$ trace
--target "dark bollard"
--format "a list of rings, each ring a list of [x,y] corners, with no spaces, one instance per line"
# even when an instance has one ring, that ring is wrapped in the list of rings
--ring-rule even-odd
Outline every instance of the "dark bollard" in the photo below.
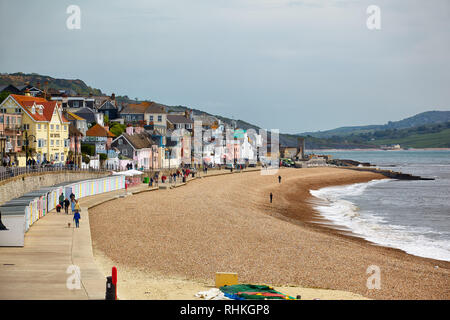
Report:
[[[113,283],[112,276],[109,276],[105,278],[107,279],[106,283],[106,289],[105,300],[115,300],[115,287]]]

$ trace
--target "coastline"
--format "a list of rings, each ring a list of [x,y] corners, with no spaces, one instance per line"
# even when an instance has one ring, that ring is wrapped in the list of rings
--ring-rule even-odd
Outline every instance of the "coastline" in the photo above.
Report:
[[[313,168],[309,169],[280,169],[283,180],[281,185],[276,180],[276,176],[261,176],[258,172],[215,177],[193,181],[188,185],[175,190],[144,194],[110,202],[91,210],[91,225],[94,247],[94,254],[103,253],[121,268],[128,268],[144,272],[148,278],[175,279],[198,282],[211,286],[215,271],[238,272],[240,282],[267,283],[276,286],[289,286],[330,289],[351,292],[370,298],[381,299],[449,299],[449,263],[411,256],[398,249],[380,247],[361,239],[315,223],[325,221],[311,206],[310,189],[369,181],[380,177],[374,173],[332,168]],[[369,290],[365,287],[368,276],[365,271],[369,265],[379,265],[382,273],[382,290]],[[117,201],[121,201],[120,205],[131,209],[123,212],[116,223],[109,221],[118,206]],[[267,198],[269,190],[274,191],[274,203],[269,205]],[[141,210],[136,203],[149,204],[153,210]],[[138,298],[159,298],[141,293]],[[181,291],[184,286],[182,282],[177,285]],[[114,239],[107,234],[115,234]],[[247,189],[244,195],[241,189]]]

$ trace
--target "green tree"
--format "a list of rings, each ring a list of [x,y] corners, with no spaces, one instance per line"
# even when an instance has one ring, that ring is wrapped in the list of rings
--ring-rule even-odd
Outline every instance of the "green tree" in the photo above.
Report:
[[[4,92],[0,93],[0,103],[2,103],[10,94],[10,92]]]
[[[121,135],[126,129],[126,125],[123,125],[117,122],[113,122],[110,127],[109,129],[111,133],[112,133],[117,137]]]
[[[92,156],[96,155],[95,154],[95,146],[90,144],[83,144],[82,143],[81,148],[82,153]]]

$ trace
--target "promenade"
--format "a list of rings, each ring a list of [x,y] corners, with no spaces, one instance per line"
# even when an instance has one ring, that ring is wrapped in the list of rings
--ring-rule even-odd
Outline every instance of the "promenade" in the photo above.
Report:
[[[142,185],[132,188],[105,193],[80,199],[81,213],[80,228],[74,228],[73,215],[52,211],[43,218],[36,221],[26,234],[24,247],[0,247],[0,299],[36,299],[51,300],[55,299],[70,300],[101,299],[105,299],[106,276],[101,273],[93,258],[88,209],[89,208],[119,196],[153,190],[146,185]],[[67,282],[74,273],[70,266],[80,267],[81,285],[79,289],[68,289]],[[67,223],[71,223],[70,228]]]
[[[81,213],[80,228],[74,228],[73,214],[58,213],[54,210],[50,212],[43,218],[36,221],[25,235],[25,247],[0,247],[0,299],[47,300],[61,299],[66,300],[105,299],[106,278],[94,261],[91,238],[88,209],[100,204],[116,198],[149,191],[158,190],[158,186],[151,188],[147,185],[143,184],[135,187],[101,194],[80,199]],[[79,266],[81,285],[79,289],[70,289],[72,281],[74,268],[70,266]],[[212,170],[207,174],[201,173],[195,178],[189,177],[187,182],[194,179],[231,173],[227,170]],[[182,186],[181,179],[177,179],[177,183],[158,184],[163,188],[169,188]],[[244,171],[254,171],[259,169],[252,168]],[[232,173],[239,173],[237,170]]]

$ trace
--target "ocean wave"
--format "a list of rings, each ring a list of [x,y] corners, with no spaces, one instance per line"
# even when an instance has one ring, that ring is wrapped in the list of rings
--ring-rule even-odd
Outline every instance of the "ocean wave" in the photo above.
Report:
[[[310,194],[320,200],[315,202],[315,209],[319,211],[324,217],[339,226],[344,227],[350,231],[355,235],[379,245],[400,249],[410,254],[428,258],[450,261],[450,241],[433,239],[426,235],[430,235],[440,233],[426,228],[410,227],[390,224],[382,217],[373,212],[366,211],[362,212],[356,204],[343,198],[347,196],[358,196],[363,194],[368,188],[377,184],[393,181],[389,179],[383,179],[379,180],[373,180],[367,183],[360,183],[342,186],[328,187],[317,190],[310,190]]]

